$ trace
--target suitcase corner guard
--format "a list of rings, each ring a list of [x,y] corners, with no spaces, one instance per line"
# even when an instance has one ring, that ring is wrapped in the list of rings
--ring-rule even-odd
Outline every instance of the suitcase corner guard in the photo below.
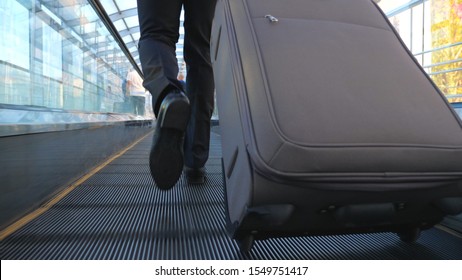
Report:
[[[251,232],[253,229],[257,229],[284,225],[290,218],[295,210],[295,206],[291,204],[274,204],[272,205],[264,205],[248,208],[241,223],[237,226],[236,224],[229,228],[230,233],[235,237],[238,229],[247,229]]]

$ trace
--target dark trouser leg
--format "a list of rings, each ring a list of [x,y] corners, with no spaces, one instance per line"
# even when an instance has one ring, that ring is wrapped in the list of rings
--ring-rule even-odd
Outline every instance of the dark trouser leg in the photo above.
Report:
[[[213,72],[210,59],[210,40],[211,26],[215,8],[216,0],[185,0],[185,60],[187,67],[187,72],[186,93],[190,100],[192,115],[186,132],[185,143],[185,165],[192,168],[199,168],[205,165],[209,155],[210,133],[210,122],[214,107],[214,85]]]
[[[143,86],[152,94],[154,107],[157,108],[163,97],[163,90],[170,85],[174,85],[179,88],[181,88],[177,80],[178,68],[175,50],[175,45],[179,37],[179,21],[183,0],[170,0],[166,1],[152,0],[138,0],[138,14],[140,25],[141,36],[139,44],[139,50],[144,78]]]
[[[190,114],[190,107],[189,100],[175,88],[182,89],[181,84],[177,81],[178,68],[175,51],[175,45],[179,36],[179,25],[182,0],[138,0],[138,7],[141,35],[139,52],[144,75],[144,86],[149,90],[153,97],[153,108],[157,118],[154,136],[149,158],[149,163],[151,175],[158,188],[166,190],[172,188],[181,176],[184,164],[183,145],[184,136]],[[162,109],[158,109],[162,103]]]

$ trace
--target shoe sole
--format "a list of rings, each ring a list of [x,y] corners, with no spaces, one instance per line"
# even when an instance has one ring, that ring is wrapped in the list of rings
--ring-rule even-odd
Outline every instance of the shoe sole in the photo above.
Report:
[[[197,185],[200,184],[204,184],[205,182],[205,177],[200,177],[202,178],[187,178],[189,184]]]
[[[182,173],[184,163],[183,154],[183,146],[184,134],[189,120],[190,110],[189,104],[183,100],[179,100],[170,105],[160,121],[160,134],[156,144],[151,151],[149,161],[151,174],[157,186],[161,189],[166,190],[171,188],[176,184]]]
[[[200,184],[204,184],[205,182],[205,169],[200,170],[196,170],[189,168],[185,167],[184,171],[187,179],[188,184],[192,184],[195,185]]]
[[[183,132],[185,131],[189,121],[190,113],[190,105],[186,100],[180,99],[171,104],[166,110],[161,120],[160,127],[163,129],[168,128],[177,130]]]

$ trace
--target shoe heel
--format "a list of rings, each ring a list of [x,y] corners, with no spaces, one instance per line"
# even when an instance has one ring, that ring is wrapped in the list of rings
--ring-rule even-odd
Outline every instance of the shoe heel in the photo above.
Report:
[[[181,100],[176,100],[166,108],[165,114],[160,125],[161,125],[161,128],[169,128],[178,130],[185,131],[189,121],[190,115],[190,105],[187,100],[179,99]]]
[[[189,99],[183,93],[178,91],[179,92],[173,92],[167,95],[162,102],[161,107],[159,111],[158,121],[158,125],[162,128],[169,128],[177,130],[183,132],[185,131],[189,121],[191,111]]]

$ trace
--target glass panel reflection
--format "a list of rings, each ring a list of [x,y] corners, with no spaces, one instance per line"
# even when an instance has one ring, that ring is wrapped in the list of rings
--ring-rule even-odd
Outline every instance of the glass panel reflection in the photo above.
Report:
[[[131,65],[124,53],[88,2],[59,0],[49,1],[25,0],[1,0],[0,5],[0,104],[3,109],[18,105],[54,110],[77,111],[87,113],[134,113],[128,98],[125,97],[124,81]],[[4,118],[5,114],[0,114],[0,123],[9,123]]]
[[[462,102],[462,0],[381,0],[376,1],[385,13],[390,16],[390,20],[400,35],[407,46],[435,83],[446,96],[451,103]]]

